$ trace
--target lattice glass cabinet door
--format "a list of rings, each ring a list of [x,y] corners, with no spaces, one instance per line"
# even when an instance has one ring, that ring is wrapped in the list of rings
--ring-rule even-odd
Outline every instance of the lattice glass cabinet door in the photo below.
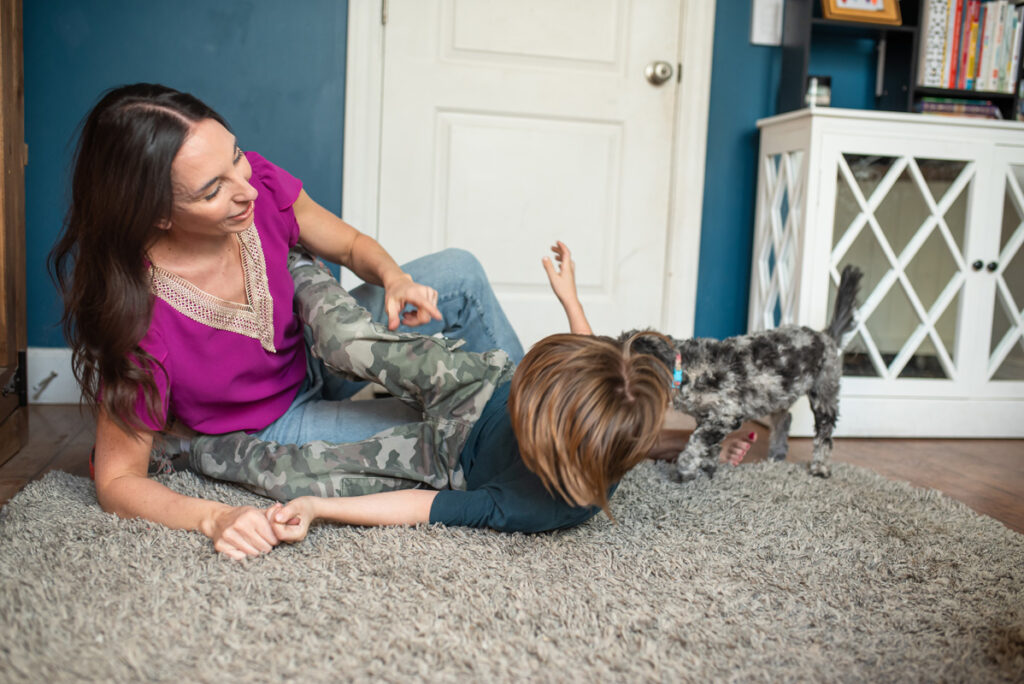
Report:
[[[968,200],[976,175],[976,163],[967,159],[936,159],[912,154],[894,155],[842,153],[837,157],[827,319],[831,318],[837,276],[847,264],[854,264],[864,271],[857,325],[844,350],[844,375],[892,380],[903,379],[939,379],[957,381],[960,375],[957,340],[961,325],[962,297],[968,265],[965,250],[968,221]]]
[[[990,384],[1024,380],[1024,148],[1002,148],[997,154],[997,186],[1002,186],[998,241],[995,259],[981,266],[991,273],[994,279],[993,310],[987,359],[986,377]]]

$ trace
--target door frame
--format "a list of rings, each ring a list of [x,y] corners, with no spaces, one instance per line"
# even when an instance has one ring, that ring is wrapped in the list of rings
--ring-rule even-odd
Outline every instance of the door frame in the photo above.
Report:
[[[716,0],[678,0],[680,4],[679,51],[675,61],[682,66],[676,101],[672,147],[672,173],[664,268],[665,272],[661,327],[664,332],[680,337],[691,337],[694,331],[701,232],[715,12]],[[378,237],[380,160],[386,0],[349,1],[344,137],[342,217],[367,234]]]
[[[26,245],[24,167],[28,160],[24,134],[24,86],[22,0],[0,0],[0,170],[0,259],[3,263],[0,285],[0,318],[3,322],[0,343],[0,387],[15,389],[0,397],[0,464],[4,463],[27,442],[28,432],[26,377],[27,322],[26,315],[26,272],[25,257]]]

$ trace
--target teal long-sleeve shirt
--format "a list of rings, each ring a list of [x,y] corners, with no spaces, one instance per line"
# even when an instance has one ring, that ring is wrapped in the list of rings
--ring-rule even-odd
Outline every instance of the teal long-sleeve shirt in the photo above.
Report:
[[[496,389],[473,429],[459,457],[467,483],[467,490],[440,490],[431,505],[429,522],[457,526],[486,527],[501,531],[540,532],[576,526],[593,517],[601,508],[591,506],[583,507],[575,506],[548,492],[539,478],[527,468],[519,453],[517,441],[513,432],[507,405],[510,384],[506,383]]]

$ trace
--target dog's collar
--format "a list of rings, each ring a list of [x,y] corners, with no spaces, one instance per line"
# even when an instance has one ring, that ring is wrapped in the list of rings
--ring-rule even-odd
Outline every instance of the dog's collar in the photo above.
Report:
[[[681,355],[677,350],[675,357],[673,375],[673,387],[677,389],[681,386],[683,375]]]

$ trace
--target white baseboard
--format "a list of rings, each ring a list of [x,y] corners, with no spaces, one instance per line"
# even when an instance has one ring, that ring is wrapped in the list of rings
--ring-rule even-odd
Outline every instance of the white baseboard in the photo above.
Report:
[[[27,370],[28,402],[38,404],[79,404],[81,396],[79,386],[72,372],[71,360],[72,356],[70,348],[40,348],[28,347],[27,352]]]
[[[891,398],[883,409],[879,404],[887,400],[882,397],[842,396],[840,400],[840,414],[835,437],[901,438],[929,439],[946,438],[976,439],[995,438],[1024,439],[1024,423],[1020,419],[1024,414],[1024,399],[939,399],[916,397],[902,402],[898,410],[893,410]],[[814,421],[806,397],[801,397],[794,406],[790,436],[811,437],[814,431]]]

